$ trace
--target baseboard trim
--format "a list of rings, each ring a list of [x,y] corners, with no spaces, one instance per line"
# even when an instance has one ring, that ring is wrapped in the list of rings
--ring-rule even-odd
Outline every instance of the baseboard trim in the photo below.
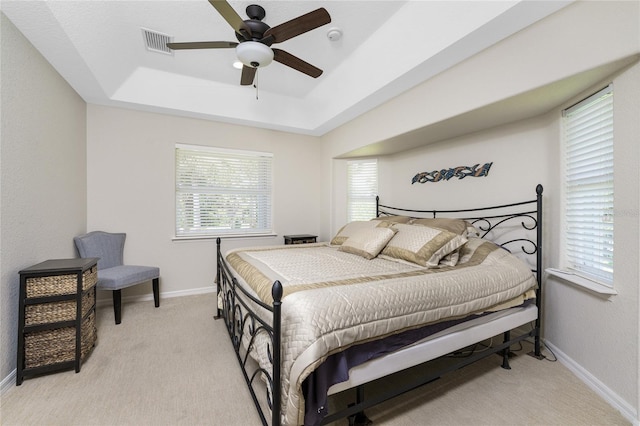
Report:
[[[580,365],[554,345],[545,339],[544,344],[551,350],[559,361],[582,381],[614,408],[618,410],[633,426],[639,426],[638,411],[624,400],[612,390]]]
[[[193,289],[175,291],[169,292],[160,292],[160,300],[168,298],[179,297],[203,294],[212,293],[216,291],[216,287],[205,287]],[[153,293],[142,295],[126,296],[122,297],[122,302],[140,302],[153,300]],[[113,304],[110,293],[108,297],[101,298],[97,298],[96,305],[100,307]]]
[[[18,369],[14,369],[11,373],[0,382],[0,396],[4,396],[5,393],[15,385],[17,370]]]

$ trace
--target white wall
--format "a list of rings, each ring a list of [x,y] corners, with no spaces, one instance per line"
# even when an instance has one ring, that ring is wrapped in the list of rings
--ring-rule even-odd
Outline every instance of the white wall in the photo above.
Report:
[[[618,295],[606,297],[578,288],[551,276],[547,278],[546,293],[545,337],[567,357],[577,371],[595,380],[595,386],[602,388],[604,392],[611,390],[619,397],[612,402],[621,409],[629,412],[638,410],[638,364],[640,357],[638,352],[639,330],[639,289],[640,229],[638,225],[640,208],[640,145],[638,141],[640,134],[640,63],[584,93],[582,99],[613,80],[614,88],[614,186],[615,190],[614,211],[614,287]],[[555,219],[548,233],[549,267],[559,267],[561,242],[559,238],[560,204],[557,192],[551,194],[552,215]],[[559,158],[560,152],[559,148],[552,151],[550,158]],[[552,129],[560,129],[559,113]],[[564,107],[573,104],[569,101]],[[556,161],[554,165],[560,170]]]
[[[548,120],[545,115],[457,138],[439,142],[429,146],[390,156],[381,161],[380,192],[385,195],[385,202],[395,205],[416,205],[420,208],[461,208],[512,202],[516,193],[525,199],[535,199],[535,188],[538,183],[548,186],[548,168],[546,160],[549,156],[550,138],[546,127]],[[446,181],[411,184],[412,179],[417,173],[466,166],[482,165],[493,162],[487,177],[468,177],[461,180],[454,178]]]
[[[87,229],[126,232],[125,263],[159,266],[161,271],[160,288],[165,295],[185,294],[213,289],[215,273],[215,240],[175,241],[175,219],[174,150],[177,143],[272,152],[274,156],[274,225],[277,236],[245,239],[224,239],[223,250],[243,245],[282,244],[284,234],[310,233],[320,235],[321,199],[319,195],[323,174],[319,160],[321,149],[316,138],[214,122],[93,105],[89,105],[87,116],[87,154],[88,210]],[[150,293],[150,284],[123,290],[123,297]],[[100,298],[111,297],[103,294]]]
[[[535,187],[539,183],[545,187],[545,192],[554,189],[546,188],[550,182],[548,160],[554,141],[548,130],[550,119],[545,115],[456,138],[450,139],[393,155],[378,158],[379,176],[379,193],[383,204],[420,209],[450,209],[486,206],[513,202],[515,197],[520,196],[522,201],[536,198]],[[482,165],[493,161],[488,176],[479,178],[452,179],[448,181],[411,184],[412,179],[417,173],[466,166]],[[344,186],[346,179],[346,159],[334,159],[333,164],[334,174],[333,178],[334,188],[332,195],[336,207],[333,213],[335,228],[332,232],[336,232],[346,222],[346,192]]]
[[[16,366],[18,312],[19,300],[19,270],[51,258],[76,258],[72,237],[85,231],[86,223],[86,153],[85,149],[86,115],[85,103],[20,33],[5,16],[1,14],[1,116],[0,219],[0,350],[1,355],[0,376],[3,387],[8,385]]]

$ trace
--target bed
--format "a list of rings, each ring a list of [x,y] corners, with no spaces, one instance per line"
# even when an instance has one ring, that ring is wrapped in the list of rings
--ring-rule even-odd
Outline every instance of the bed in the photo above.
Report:
[[[242,371],[262,423],[275,425],[326,424],[345,417],[366,423],[365,409],[428,383],[449,372],[496,353],[502,354],[502,367],[509,368],[509,348],[525,339],[533,338],[534,348],[531,355],[540,358],[540,322],[542,290],[542,185],[537,185],[535,198],[510,204],[461,210],[418,210],[387,206],[376,199],[377,217],[370,221],[358,221],[347,224],[329,241],[312,244],[241,248],[224,253],[217,239],[217,318],[224,321]],[[435,359],[498,335],[502,336],[502,342],[436,372],[431,372],[365,399],[364,386],[375,380]],[[354,392],[353,403],[334,412],[328,412],[328,397],[341,392]]]

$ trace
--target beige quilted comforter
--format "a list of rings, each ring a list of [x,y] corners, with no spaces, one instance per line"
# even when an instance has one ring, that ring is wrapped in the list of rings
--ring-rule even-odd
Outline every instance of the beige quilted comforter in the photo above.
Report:
[[[226,258],[239,282],[267,303],[271,303],[271,285],[277,278],[284,286],[282,310],[282,424],[302,424],[304,417],[304,399],[300,390],[303,380],[330,355],[352,345],[379,338],[430,323],[494,309],[502,304],[518,304],[534,295],[536,281],[529,267],[514,256],[487,241],[472,238],[462,249],[460,260],[457,266],[438,269],[429,269],[412,264],[378,257],[371,260],[338,251],[336,247],[323,243],[303,245],[253,248],[230,251]],[[257,343],[251,351],[263,368],[271,369],[266,354],[266,338]]]

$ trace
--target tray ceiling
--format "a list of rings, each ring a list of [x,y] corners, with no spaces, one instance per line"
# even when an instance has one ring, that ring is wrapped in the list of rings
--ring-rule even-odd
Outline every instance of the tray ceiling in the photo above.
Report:
[[[175,51],[169,54],[147,49],[143,30],[149,30],[166,35],[173,41],[236,41],[233,30],[206,0],[155,1],[135,0],[102,1],[84,0],[30,1],[2,0],[2,11],[83,98],[86,102],[207,119],[312,135],[321,135],[373,108],[567,5],[567,1],[540,2],[522,1],[260,1],[266,12],[264,22],[274,26],[320,7],[326,7],[332,18],[332,23],[276,45],[325,71],[321,77],[314,79],[275,62],[258,71],[257,88],[239,85],[240,71],[231,66],[236,56],[233,49]],[[244,18],[249,1],[229,1],[230,5]],[[332,42],[327,35],[332,28],[338,28],[344,33],[340,40]]]

